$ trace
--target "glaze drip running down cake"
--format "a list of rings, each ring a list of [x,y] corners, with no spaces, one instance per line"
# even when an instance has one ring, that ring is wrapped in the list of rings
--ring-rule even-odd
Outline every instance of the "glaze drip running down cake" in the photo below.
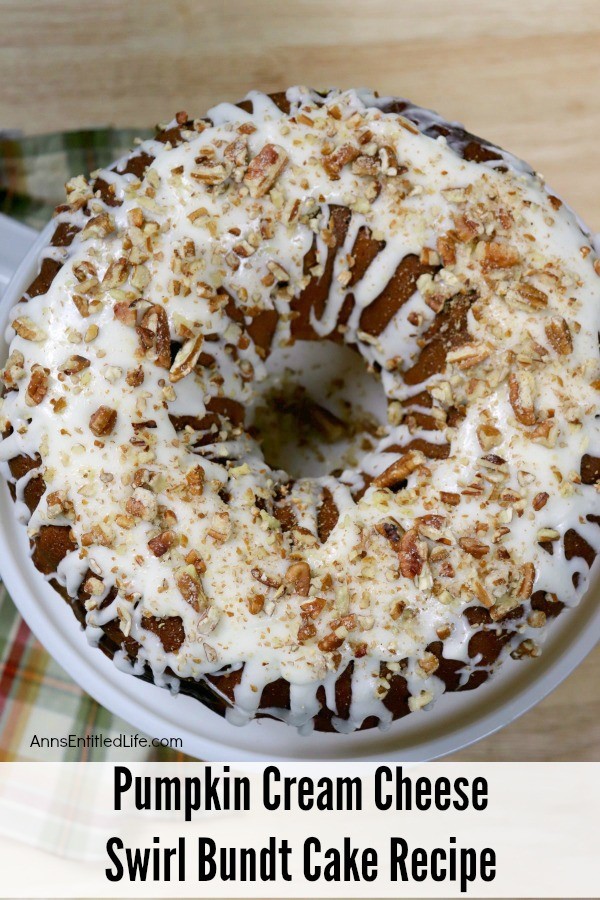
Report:
[[[527,164],[409,102],[355,90],[321,93],[293,87],[271,97],[252,91],[241,104],[219,104],[202,119],[178,117],[110,169],[71,179],[34,281],[11,314],[10,355],[4,367],[0,459],[30,538],[33,562],[71,606],[87,633],[119,666],[156,684],[185,691],[238,725],[265,714],[300,728],[344,732],[377,726],[430,706],[443,692],[476,689],[503,660],[537,656],[549,622],[584,594],[600,539],[597,486],[600,470],[598,431],[600,264],[587,231]],[[254,409],[267,405],[274,357],[292,347],[309,373],[322,346],[349,355],[380,390],[386,417],[373,423],[347,403],[345,420],[331,395],[287,403],[285,416],[302,416],[333,444],[352,431],[356,454],[351,465],[332,465],[310,475],[271,465]]]

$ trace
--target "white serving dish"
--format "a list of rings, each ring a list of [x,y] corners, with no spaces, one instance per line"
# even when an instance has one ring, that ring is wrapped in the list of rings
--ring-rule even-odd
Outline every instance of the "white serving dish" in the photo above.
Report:
[[[0,486],[0,570],[4,581],[25,620],[49,652],[81,687],[108,709],[154,737],[181,737],[184,751],[200,759],[226,761],[331,760],[420,761],[440,757],[464,747],[505,726],[541,700],[573,671],[600,639],[600,585],[597,578],[577,608],[565,611],[550,628],[542,656],[538,660],[508,661],[491,680],[473,692],[444,695],[431,710],[412,714],[383,732],[376,729],[351,735],[314,733],[304,738],[293,729],[269,720],[258,720],[238,729],[190,697],[172,694],[120,671],[98,648],[89,646],[71,610],[31,563],[25,527],[15,527],[14,507],[5,483]],[[35,275],[40,254],[52,233],[49,225],[27,252],[0,300],[0,359],[6,359],[7,348],[4,338],[9,312]],[[25,251],[34,233],[0,216],[0,274],[13,264],[18,248]]]

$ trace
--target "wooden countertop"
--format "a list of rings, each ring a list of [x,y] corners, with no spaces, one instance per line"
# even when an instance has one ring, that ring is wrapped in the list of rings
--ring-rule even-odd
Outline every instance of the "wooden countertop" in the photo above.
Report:
[[[600,169],[597,146],[600,135],[600,19],[597,0],[453,0],[361,0],[310,0],[281,2],[232,0],[95,0],[94,4],[71,0],[0,0],[0,127],[35,132],[111,124],[147,126],[168,119],[180,108],[197,115],[217,101],[240,99],[249,89],[276,90],[299,82],[317,87],[369,85],[383,93],[398,94],[435,109],[530,161],[595,230],[600,232]],[[592,760],[600,758],[600,652],[598,648],[566,682],[538,706],[508,728],[451,758],[487,760]]]

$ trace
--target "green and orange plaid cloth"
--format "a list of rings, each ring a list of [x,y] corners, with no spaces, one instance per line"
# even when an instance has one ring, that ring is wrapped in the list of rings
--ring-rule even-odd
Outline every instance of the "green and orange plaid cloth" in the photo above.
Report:
[[[170,761],[186,759],[183,754],[164,747],[125,749],[121,747],[93,746],[101,743],[95,736],[112,739],[122,735],[124,744],[132,744],[131,738],[136,732],[132,727],[103,708],[77,686],[41,646],[19,614],[5,588],[0,585],[0,761],[40,760],[91,761],[117,760],[122,761]],[[22,137],[0,132],[0,211],[38,229],[42,228],[50,218],[54,207],[64,199],[64,183],[70,176],[108,165],[131,148],[135,137],[149,137],[153,132],[106,129],[100,130]],[[65,738],[69,737],[86,739],[84,747],[37,747],[40,737]]]

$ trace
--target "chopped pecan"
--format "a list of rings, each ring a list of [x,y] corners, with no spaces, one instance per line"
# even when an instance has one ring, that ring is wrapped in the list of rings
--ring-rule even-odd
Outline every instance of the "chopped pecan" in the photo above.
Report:
[[[341,647],[344,642],[344,638],[342,638],[333,633],[329,633],[322,638],[318,643],[318,648],[324,652],[332,652]]]
[[[332,153],[323,158],[322,164],[329,177],[333,180],[338,180],[342,169],[348,164],[354,161],[360,154],[359,148],[349,143],[345,143]]]
[[[521,424],[528,426],[534,425],[536,421],[536,416],[534,406],[535,386],[533,376],[528,372],[520,371],[517,373],[510,373],[509,378],[509,399],[516,418]]]
[[[229,176],[232,170],[232,166],[228,160],[221,162],[205,157],[197,157],[195,166],[190,172],[190,176],[194,179],[204,184],[212,186],[223,183]]]
[[[432,652],[427,652],[423,657],[418,660],[419,667],[428,675],[432,674],[439,668],[439,660]]]
[[[305,620],[299,628],[297,635],[297,639],[299,643],[303,643],[308,640],[312,638],[316,635],[317,631],[316,627],[312,622]]]
[[[25,399],[26,405],[30,406],[37,406],[43,401],[48,391],[49,383],[49,370],[37,364],[32,367],[31,377],[26,390]]]
[[[253,198],[260,198],[269,191],[285,167],[288,158],[285,150],[280,146],[273,144],[266,144],[257,155],[253,158],[248,167],[243,180]]]
[[[484,423],[477,427],[477,435],[480,446],[484,451],[488,451],[498,445],[502,442],[502,434],[499,429],[492,425],[487,423]]]
[[[400,545],[399,552],[400,570],[402,575],[407,578],[413,579],[421,574],[427,557],[427,545],[420,539],[416,528],[412,528],[403,535]]]
[[[203,559],[196,550],[192,550],[186,555],[185,559],[186,563],[193,565],[197,572],[199,576],[205,573],[207,568],[206,564]]]
[[[251,615],[256,615],[260,613],[264,607],[265,599],[264,595],[260,594],[252,594],[247,601],[248,608]]]
[[[473,537],[461,537],[458,541],[460,547],[467,553],[479,560],[489,553],[489,546],[478,539]]]
[[[88,547],[94,545],[109,547],[112,546],[114,538],[113,534],[105,527],[100,524],[96,524],[91,527],[90,531],[83,534],[81,540],[82,546]]]
[[[176,579],[177,586],[184,600],[193,608],[195,612],[200,613],[208,604],[207,599],[202,587],[199,577],[193,565],[189,565],[180,572]]]
[[[15,332],[23,339],[33,342],[42,342],[46,340],[47,336],[46,332],[41,329],[28,315],[15,318],[12,322],[12,326]]]
[[[171,365],[170,330],[166,310],[160,304],[155,304],[146,310],[142,318],[138,332],[143,347],[148,351],[147,355],[152,358],[155,364],[161,368],[170,369]]]
[[[202,495],[204,488],[205,476],[205,472],[202,466],[196,465],[185,475],[187,486],[191,494],[198,496]]]
[[[462,371],[473,367],[485,361],[491,355],[491,346],[481,343],[470,342],[448,352],[446,358],[448,363],[457,365]]]
[[[239,137],[227,145],[224,150],[224,156],[232,165],[235,168],[245,167],[248,160],[248,152],[247,139],[244,137]]]
[[[176,356],[170,369],[169,380],[173,383],[178,382],[191,372],[196,364],[200,355],[204,336],[200,334],[195,337],[191,338],[181,347]]]
[[[493,621],[500,621],[506,617],[511,612],[517,608],[520,604],[519,597],[507,594],[495,602],[493,606],[488,610]]]
[[[458,506],[460,503],[460,496],[457,492],[440,491],[440,498],[442,502],[450,506]]]
[[[145,374],[142,366],[138,366],[137,368],[129,370],[126,375],[126,382],[129,386],[134,387],[138,387],[144,382]]]
[[[530,307],[537,309],[542,309],[548,306],[548,295],[544,292],[529,283],[524,282],[517,285],[515,289],[518,296],[519,301]]]
[[[393,520],[388,520],[376,524],[375,529],[379,534],[387,539],[396,551],[399,547],[404,530],[398,523]]]
[[[81,240],[86,240],[93,237],[105,237],[115,230],[115,226],[114,221],[108,213],[104,212],[91,218],[84,227],[81,233]]]
[[[113,314],[116,319],[129,327],[133,327],[136,325],[137,317],[135,306],[129,301],[118,301],[113,308]]]
[[[484,256],[483,265],[485,269],[506,268],[513,267],[519,264],[520,260],[520,255],[516,249],[508,244],[503,242],[493,240],[486,243],[484,247]]]
[[[295,592],[302,596],[308,596],[310,585],[310,568],[307,562],[303,561],[292,563],[285,574],[285,581],[292,586]]]
[[[520,599],[527,599],[531,596],[535,579],[535,568],[533,563],[529,562],[521,565],[521,580],[516,595]]]
[[[526,639],[520,643],[516,649],[511,652],[511,657],[514,659],[519,659],[527,657],[538,657],[540,654],[540,649],[536,643],[530,639]]]
[[[569,355],[573,349],[572,335],[568,325],[564,318],[560,317],[552,317],[545,327],[546,335],[555,352],[560,355]]]
[[[211,521],[211,526],[208,530],[208,535],[214,540],[219,543],[225,543],[231,534],[231,522],[229,512],[225,511],[215,513]]]
[[[532,505],[534,510],[538,511],[543,508],[546,504],[549,498],[549,494],[546,492],[540,492],[533,497]]]
[[[105,589],[104,583],[98,578],[90,575],[83,585],[83,590],[91,596],[100,597],[104,593]]]
[[[105,273],[101,283],[102,290],[107,291],[113,290],[127,281],[129,266],[128,260],[122,257],[112,261],[109,265]]]
[[[451,235],[446,234],[444,235],[440,235],[437,240],[437,251],[444,266],[447,267],[453,265],[456,261],[456,245]]]
[[[84,318],[89,317],[90,313],[89,300],[85,297],[78,294],[73,294],[71,298],[80,315]]]
[[[318,617],[326,605],[326,600],[323,598],[316,597],[301,604],[300,608],[303,616],[314,619]]]
[[[76,375],[90,366],[90,361],[86,358],[80,355],[72,355],[60,365],[59,370],[60,371],[69,376]]]
[[[136,487],[126,503],[126,512],[131,515],[146,521],[151,521],[155,518],[157,511],[157,501],[153,492],[146,488],[140,487]]]
[[[546,419],[538,423],[532,431],[527,434],[527,437],[534,442],[539,443],[549,448],[553,448],[556,444],[559,432],[559,426],[550,419]]]
[[[67,515],[73,511],[73,506],[72,501],[68,500],[66,491],[62,490],[58,490],[47,494],[46,501],[47,508],[46,512],[49,519],[53,519],[63,514]]]
[[[25,375],[25,360],[23,354],[17,350],[13,350],[7,360],[4,368],[0,374],[3,381],[7,388],[12,388],[16,387],[18,381],[22,379]]]
[[[372,157],[365,155],[358,155],[352,164],[352,172],[357,175],[364,176],[377,176],[381,170],[380,161]]]
[[[148,541],[148,546],[152,553],[157,557],[161,557],[170,549],[174,542],[175,536],[173,532],[169,530],[167,530],[160,533],[160,534]]]
[[[374,478],[372,484],[378,488],[383,488],[392,486],[404,480],[425,461],[424,455],[419,451],[411,450],[396,460],[380,474]]]
[[[406,607],[406,603],[401,600],[395,600],[392,605],[390,612],[390,616],[394,621],[400,618]]]
[[[117,418],[117,411],[102,404],[91,416],[89,422],[90,430],[97,436],[105,436],[109,435],[113,432]]]
[[[258,567],[251,568],[251,576],[264,585],[273,588],[279,588],[282,582],[278,579],[270,576]]]

